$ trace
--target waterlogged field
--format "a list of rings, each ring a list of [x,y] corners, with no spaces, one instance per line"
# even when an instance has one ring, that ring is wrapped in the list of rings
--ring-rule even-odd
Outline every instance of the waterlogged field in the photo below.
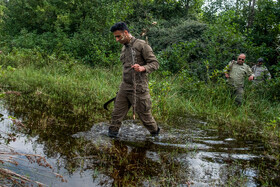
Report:
[[[68,186],[203,186],[280,186],[279,170],[276,159],[269,154],[270,150],[260,141],[236,139],[215,129],[208,129],[207,122],[190,118],[183,118],[171,127],[161,123],[162,132],[158,138],[151,137],[148,132],[138,121],[128,120],[124,121],[118,139],[112,139],[107,136],[108,122],[92,123],[80,119],[72,120],[51,116],[39,110],[26,108],[20,112],[13,106],[1,103],[0,111],[1,115],[0,129],[1,133],[1,153],[0,157],[1,167],[1,185],[9,185],[16,182],[27,185]]]
[[[91,1],[37,1],[0,1],[0,98],[3,102],[0,107],[0,186],[30,186],[34,185],[61,186],[280,186],[280,102],[280,67],[279,60],[280,48],[279,25],[279,1],[258,1],[246,5],[243,1],[223,1],[225,7],[214,1],[195,1],[189,4],[190,1],[129,1],[125,0],[111,1],[107,0]],[[122,75],[122,64],[118,59],[122,45],[117,43],[109,28],[118,20],[126,20],[133,36],[147,41],[153,49],[160,64],[160,69],[149,75],[149,86],[152,102],[153,115],[162,128],[159,138],[151,138],[138,120],[131,121],[131,112],[125,120],[118,139],[111,139],[107,137],[108,122],[113,106],[109,105],[109,111],[104,111],[103,103],[116,96]],[[244,103],[236,107],[223,72],[224,67],[239,54],[244,52],[247,54],[246,62],[251,68],[261,56],[273,78],[256,85],[246,79],[244,89]]]

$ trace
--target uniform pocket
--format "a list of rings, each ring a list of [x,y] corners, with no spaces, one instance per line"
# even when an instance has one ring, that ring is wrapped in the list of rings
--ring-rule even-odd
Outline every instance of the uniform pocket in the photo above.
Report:
[[[135,64],[138,64],[142,66],[145,65],[144,59],[142,57],[141,52],[137,49],[135,49],[136,55],[136,59]]]
[[[124,65],[123,76],[123,80],[124,82],[129,84],[133,84],[133,68],[132,70],[131,65],[127,64],[128,65]]]
[[[140,113],[141,112],[146,112],[150,110],[152,105],[151,100],[150,98],[141,98],[138,104],[139,107],[137,107]]]

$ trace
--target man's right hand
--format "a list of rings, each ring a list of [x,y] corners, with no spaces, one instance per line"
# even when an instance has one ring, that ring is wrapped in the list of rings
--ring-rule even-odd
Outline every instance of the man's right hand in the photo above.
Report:
[[[136,71],[138,72],[142,72],[146,71],[146,68],[143,66],[138,65],[140,64],[135,64],[130,67],[132,68]]]

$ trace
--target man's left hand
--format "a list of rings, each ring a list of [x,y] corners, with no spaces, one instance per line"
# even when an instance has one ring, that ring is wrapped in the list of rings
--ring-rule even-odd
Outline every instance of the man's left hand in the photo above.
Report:
[[[132,68],[136,71],[138,72],[142,72],[146,71],[145,67],[143,66],[138,65],[140,64],[135,64],[130,67]]]
[[[252,74],[249,78],[249,81],[251,81],[255,78],[254,77]]]

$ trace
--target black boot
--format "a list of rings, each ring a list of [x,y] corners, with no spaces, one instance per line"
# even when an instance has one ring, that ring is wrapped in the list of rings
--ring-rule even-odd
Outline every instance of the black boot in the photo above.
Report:
[[[159,135],[160,129],[158,126],[158,130],[155,132],[151,132],[151,136],[155,137]]]
[[[112,127],[109,127],[108,134],[108,136],[112,138],[116,138],[118,135],[118,131],[113,130]]]
[[[109,131],[108,134],[109,137],[112,138],[117,138],[118,136],[118,132]]]

